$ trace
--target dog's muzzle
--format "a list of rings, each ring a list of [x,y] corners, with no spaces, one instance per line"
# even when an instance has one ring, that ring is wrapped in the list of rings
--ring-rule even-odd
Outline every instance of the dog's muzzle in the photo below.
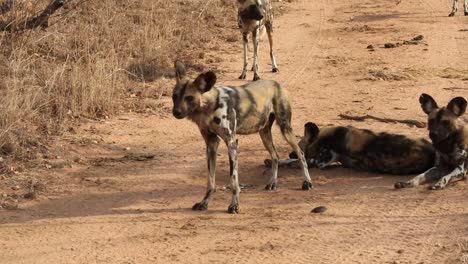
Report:
[[[262,9],[259,6],[255,5],[251,5],[239,14],[242,18],[256,20],[260,21],[261,20],[264,18],[264,13]]]
[[[184,114],[179,110],[175,109],[173,109],[173,116],[177,118],[178,119],[182,119],[184,118]]]

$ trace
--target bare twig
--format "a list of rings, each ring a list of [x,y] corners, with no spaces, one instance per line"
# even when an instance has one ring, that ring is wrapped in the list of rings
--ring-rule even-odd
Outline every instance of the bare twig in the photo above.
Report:
[[[343,114],[339,114],[339,117],[345,119],[359,121],[363,121],[366,119],[371,119],[387,123],[401,123],[406,124],[410,126],[415,126],[419,128],[422,128],[426,127],[426,123],[422,122],[416,120],[408,119],[399,120],[401,119],[382,118],[371,115],[355,116]]]
[[[51,1],[44,10],[37,15],[29,19],[23,23],[13,23],[10,21],[4,21],[0,22],[0,31],[21,31],[29,29],[34,29],[38,27],[44,27],[42,28],[48,27],[48,23],[49,17],[53,14],[65,4],[66,0],[51,0]]]

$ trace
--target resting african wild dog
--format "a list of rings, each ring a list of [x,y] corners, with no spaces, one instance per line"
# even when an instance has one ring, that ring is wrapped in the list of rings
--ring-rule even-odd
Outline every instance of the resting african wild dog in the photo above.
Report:
[[[381,173],[398,174],[411,174],[423,172],[432,166],[435,158],[435,152],[431,143],[424,139],[412,139],[402,135],[386,133],[376,133],[370,130],[351,127],[336,126],[319,129],[316,124],[310,122],[305,124],[304,136],[298,144],[304,152],[306,159],[310,165],[315,165],[322,169],[336,162],[340,162],[344,167],[361,170]],[[280,165],[295,166],[295,160],[280,161]],[[294,153],[290,153],[290,158],[295,158]]]
[[[455,16],[456,11],[457,13],[458,5],[458,0],[452,0],[452,10],[450,14],[449,13],[449,17]],[[464,15],[467,16],[468,16],[468,0],[464,0]]]
[[[215,178],[216,154],[220,138],[225,142],[228,148],[230,166],[231,186],[233,191],[232,200],[228,208],[228,213],[239,213],[239,194],[240,190],[238,181],[237,150],[238,143],[235,134],[250,134],[258,132],[264,145],[273,159],[273,173],[265,189],[270,190],[277,189],[277,178],[278,156],[273,143],[271,131],[272,124],[276,120],[284,137],[300,158],[304,176],[302,190],[310,190],[312,186],[306,162],[303,153],[296,142],[291,125],[291,108],[286,93],[277,81],[259,81],[236,87],[214,87],[216,80],[216,76],[212,71],[201,74],[192,82],[186,74],[185,66],[178,60],[175,64],[176,80],[176,85],[173,91],[173,114],[176,118],[181,119],[186,117],[197,124],[206,143],[207,158],[209,170],[207,192],[201,202],[195,204],[191,209],[196,210],[206,210],[212,194],[215,190]]]
[[[253,80],[255,81],[261,78],[258,74],[258,52],[259,38],[262,32],[266,29],[268,36],[270,48],[270,55],[272,66],[272,71],[277,72],[279,71],[277,66],[275,57],[273,53],[273,15],[272,6],[269,0],[237,0],[238,6],[238,15],[239,27],[243,37],[244,62],[242,74],[240,75],[239,79],[245,79],[246,77],[248,62],[247,54],[248,48],[248,34],[252,32],[252,37],[254,49],[253,62],[252,70],[254,71],[254,75]]]
[[[428,116],[428,125],[429,135],[436,150],[436,161],[430,169],[423,173],[406,182],[397,182],[394,188],[414,187],[429,181],[438,181],[433,185],[429,189],[442,189],[449,183],[452,178],[465,178],[468,164],[468,128],[459,117],[463,115],[466,109],[467,101],[462,97],[456,97],[451,100],[446,107],[439,108],[435,100],[429,94],[422,94],[419,99],[422,109]]]

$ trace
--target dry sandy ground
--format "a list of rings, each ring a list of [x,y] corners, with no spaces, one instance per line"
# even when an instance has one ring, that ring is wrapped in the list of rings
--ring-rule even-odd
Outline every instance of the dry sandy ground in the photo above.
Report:
[[[169,115],[160,116],[129,113],[106,121],[85,123],[78,132],[53,147],[67,159],[75,159],[72,168],[33,170],[25,173],[34,176],[48,187],[35,200],[22,202],[19,210],[0,210],[0,263],[13,263],[270,263],[468,263],[468,215],[467,182],[459,182],[442,191],[428,191],[424,187],[394,191],[393,182],[411,177],[369,174],[340,168],[325,170],[310,169],[315,189],[307,192],[300,190],[302,181],[300,170],[280,169],[279,190],[271,193],[263,190],[269,174],[261,165],[268,156],[257,134],[240,138],[240,182],[246,185],[241,195],[241,213],[237,215],[226,214],[231,192],[222,189],[228,181],[228,167],[226,148],[221,145],[218,164],[218,190],[207,212],[190,211],[191,205],[202,198],[206,186],[205,149],[195,125],[185,120],[177,120]],[[315,121],[320,125],[341,124],[402,133],[413,136],[426,136],[426,130],[398,124],[347,121],[337,117],[338,113],[359,114],[368,113],[383,117],[426,120],[417,102],[420,92],[430,93],[442,103],[457,95],[467,95],[468,81],[468,19],[460,12],[455,18],[447,18],[451,2],[438,0],[352,0],[348,1],[298,0],[289,5],[289,11],[275,21],[276,50],[281,73],[271,74],[266,42],[261,47],[261,72],[264,79],[277,79],[289,90],[293,103],[293,124],[296,134],[301,134],[305,121]],[[215,55],[222,56],[220,84],[237,84],[241,68],[241,43],[237,50]],[[384,43],[407,41],[420,33],[425,39],[418,45],[405,45],[391,49],[383,49]],[[275,128],[275,137],[281,157],[286,157],[289,149]],[[323,204],[329,209],[323,214],[311,214],[310,209]],[[140,161],[139,153],[155,153],[154,159]],[[172,106],[168,96],[162,103],[167,107]],[[384,79],[403,77],[399,82]],[[372,43],[375,52],[365,48]]]

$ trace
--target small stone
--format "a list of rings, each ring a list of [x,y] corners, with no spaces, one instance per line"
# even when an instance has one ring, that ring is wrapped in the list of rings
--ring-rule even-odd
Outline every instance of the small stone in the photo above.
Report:
[[[423,40],[424,36],[423,35],[419,35],[415,37],[411,40],[415,41],[419,41]]]
[[[18,185],[16,185],[10,188],[13,190],[19,190],[20,188],[20,186]]]
[[[384,48],[394,48],[397,46],[395,44],[391,43],[385,43],[384,46]]]
[[[396,252],[399,254],[401,254],[405,251],[401,249],[400,249]]]
[[[328,209],[324,206],[319,206],[314,208],[310,211],[313,213],[322,213],[326,211]]]
[[[368,44],[367,49],[374,49],[374,46],[373,45],[369,45]]]
[[[26,193],[22,196],[25,198],[28,199],[35,199],[37,197],[36,192],[32,191],[30,192]]]

